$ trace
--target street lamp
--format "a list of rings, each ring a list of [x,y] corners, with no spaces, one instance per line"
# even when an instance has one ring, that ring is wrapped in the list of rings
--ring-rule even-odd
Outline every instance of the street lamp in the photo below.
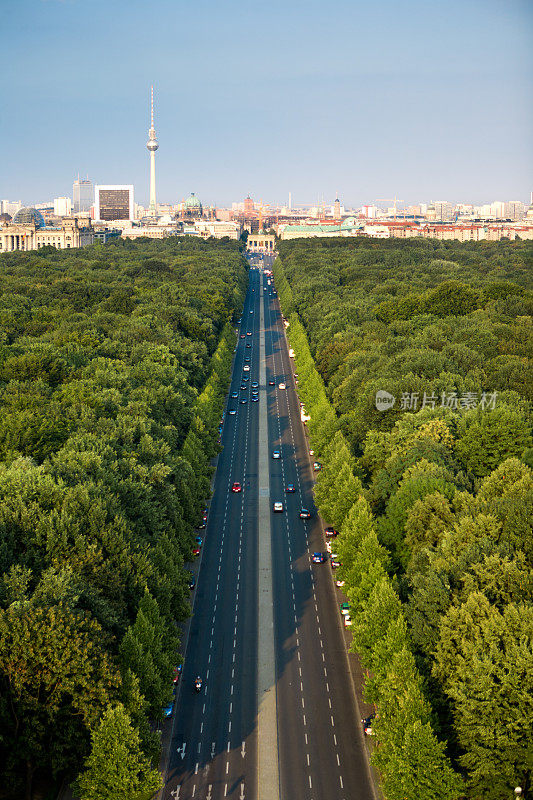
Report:
[[[522,788],[519,786],[517,786],[514,790],[515,797],[518,799],[522,794]]]

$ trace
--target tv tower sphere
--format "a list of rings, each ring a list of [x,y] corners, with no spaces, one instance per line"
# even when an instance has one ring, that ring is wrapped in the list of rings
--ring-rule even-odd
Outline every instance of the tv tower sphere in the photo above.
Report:
[[[155,166],[155,152],[159,146],[156,136],[154,125],[153,87],[152,85],[151,90],[151,126],[149,130],[149,138],[146,146],[150,154],[150,202],[149,209],[152,214],[156,214],[157,209],[156,200]]]

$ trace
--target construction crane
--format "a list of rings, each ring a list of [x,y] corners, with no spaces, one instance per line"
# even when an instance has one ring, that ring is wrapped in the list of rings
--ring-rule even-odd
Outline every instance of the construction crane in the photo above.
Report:
[[[397,212],[397,202],[402,202],[404,201],[400,200],[395,196],[394,198],[378,198],[374,201],[377,202],[393,202],[394,204],[394,220],[396,220]]]

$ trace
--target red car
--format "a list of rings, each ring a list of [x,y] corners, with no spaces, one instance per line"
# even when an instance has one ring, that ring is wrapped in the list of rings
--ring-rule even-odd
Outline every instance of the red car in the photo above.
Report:
[[[339,532],[332,527],[326,527],[325,530],[325,536],[328,537],[337,537]]]
[[[200,555],[200,547],[196,546],[194,546],[192,550],[192,555],[196,557]]]
[[[241,492],[242,490],[241,484],[238,482],[234,482],[232,486],[232,490],[231,491],[235,493]]]

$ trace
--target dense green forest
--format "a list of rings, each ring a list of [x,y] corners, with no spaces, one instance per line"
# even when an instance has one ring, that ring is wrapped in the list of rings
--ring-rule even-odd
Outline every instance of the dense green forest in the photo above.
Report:
[[[30,799],[33,785],[79,777],[78,792],[84,800],[114,797],[143,798],[159,786],[157,722],[171,695],[174,668],[179,664],[179,623],[189,615],[189,591],[185,562],[190,561],[195,527],[209,493],[212,457],[217,453],[217,430],[230,376],[235,338],[232,323],[241,310],[247,285],[246,265],[237,243],[176,240],[121,242],[68,251],[13,252],[0,258],[0,797]]]
[[[517,785],[530,797],[533,765],[533,454],[533,294],[531,245],[523,242],[469,243],[340,240],[281,242],[274,273],[297,364],[300,396],[308,414],[311,441],[325,464],[316,484],[316,502],[325,520],[341,531],[335,543],[342,565],[338,572],[351,606],[353,647],[367,672],[366,699],[377,706],[372,750],[387,800],[499,800],[512,796]],[[388,405],[376,406],[378,392],[388,394]]]

